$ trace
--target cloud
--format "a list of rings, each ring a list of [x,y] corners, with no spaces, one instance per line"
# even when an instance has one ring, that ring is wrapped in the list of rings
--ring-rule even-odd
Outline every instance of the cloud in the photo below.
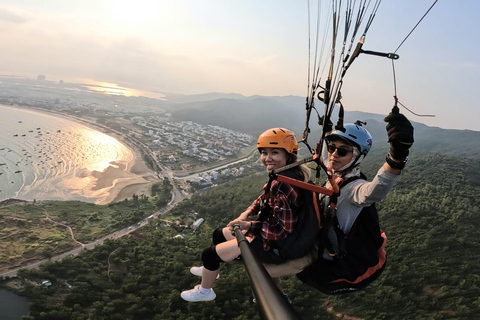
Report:
[[[29,19],[26,18],[20,15],[8,10],[1,8],[0,9],[0,20],[6,21],[8,22],[17,23],[19,24],[27,22]]]

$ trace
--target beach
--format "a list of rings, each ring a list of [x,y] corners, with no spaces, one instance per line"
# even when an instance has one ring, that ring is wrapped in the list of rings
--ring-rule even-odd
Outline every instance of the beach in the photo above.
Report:
[[[156,173],[149,169],[139,155],[134,160],[129,163],[126,171],[110,167],[103,172],[99,173],[94,189],[101,187],[107,187],[111,186],[108,196],[97,203],[101,205],[124,200],[126,198],[131,198],[133,194],[139,195],[144,194],[149,195],[150,188],[152,184],[158,181]]]
[[[17,198],[24,200],[77,200],[91,202],[102,205],[130,198],[134,195],[147,194],[152,184],[159,180],[157,174],[148,168],[140,155],[140,151],[122,141],[122,135],[113,135],[91,121],[79,118],[49,112],[9,106],[0,106],[1,112],[5,115],[0,121],[5,130],[0,133],[0,163],[5,164],[0,167],[0,199]]]
[[[92,188],[93,191],[109,188],[109,191],[107,196],[97,200],[96,204],[103,205],[113,202],[121,201],[127,198],[132,198],[133,195],[150,194],[151,185],[159,181],[157,173],[148,168],[141,156],[141,151],[133,149],[125,143],[120,135],[111,136],[122,142],[135,156],[132,160],[126,163],[120,163],[114,162],[102,172],[95,171],[92,175],[97,179]],[[81,123],[85,123],[84,119],[69,116],[68,118]],[[94,129],[107,134],[103,128],[94,125],[90,125]]]

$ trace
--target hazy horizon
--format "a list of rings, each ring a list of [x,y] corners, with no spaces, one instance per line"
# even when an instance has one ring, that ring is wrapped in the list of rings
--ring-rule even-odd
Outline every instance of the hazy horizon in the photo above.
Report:
[[[89,84],[113,90],[127,90],[145,92],[166,92],[189,95],[213,92],[236,93],[246,96],[307,96],[309,44],[307,2],[278,2],[270,0],[260,2],[228,1],[154,1],[140,0],[135,2],[106,0],[76,2],[19,0],[4,0],[0,6],[0,39],[3,45],[0,54],[0,74],[34,78],[38,75],[45,75],[47,80]],[[479,21],[475,16],[480,3],[472,0],[467,0],[460,3],[439,1],[398,51],[400,58],[395,64],[398,97],[405,106],[419,114],[435,114],[436,118],[423,118],[410,115],[411,120],[442,128],[478,130],[477,120],[480,116],[479,99],[476,94],[477,72],[480,67],[480,59],[477,54]],[[361,54],[349,70],[342,89],[343,103],[346,109],[375,113],[384,113],[392,107],[394,93],[391,60]],[[408,0],[400,2],[382,2],[367,36],[364,49],[385,52],[393,52],[435,1],[422,2]],[[316,18],[312,12],[312,25]]]
[[[237,96],[241,96],[245,98],[256,97],[270,98],[281,97],[292,97],[304,99],[304,96],[287,95],[281,96],[266,96],[256,95],[248,96],[237,93],[208,92],[195,94],[185,94],[169,92],[144,91],[125,87],[121,87],[115,84],[100,83],[94,84],[92,82],[86,83],[72,83],[66,82],[62,79],[58,81],[48,80],[50,79],[40,80],[26,76],[18,76],[4,75],[0,74],[0,78],[28,80],[32,84],[38,85],[43,88],[47,84],[51,85],[51,88],[60,89],[67,87],[81,87],[84,92],[98,94],[106,98],[119,96],[126,97],[145,97],[162,101],[167,103],[169,97],[175,97],[174,101],[180,97],[199,96],[217,95],[223,98],[234,98]],[[407,110],[402,110],[405,115],[413,121],[431,127],[436,127],[445,129],[480,131],[480,129],[462,129],[450,128],[429,124],[424,120],[430,117],[415,117],[412,113]],[[346,112],[361,112],[369,114],[384,116],[392,109],[389,107],[378,112],[356,109],[346,110]],[[304,102],[298,105],[298,110],[303,116],[304,112]],[[45,75],[36,75],[40,77]]]

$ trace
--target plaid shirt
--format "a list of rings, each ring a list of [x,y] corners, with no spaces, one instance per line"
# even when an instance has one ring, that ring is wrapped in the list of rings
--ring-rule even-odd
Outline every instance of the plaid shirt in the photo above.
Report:
[[[269,250],[271,241],[279,240],[285,238],[294,230],[298,217],[298,211],[300,207],[300,202],[299,189],[288,184],[274,180],[271,185],[270,197],[268,202],[273,212],[272,217],[265,221],[252,221],[251,227],[247,233],[263,239],[263,245],[265,250]],[[261,208],[261,204],[265,196],[263,192],[248,208],[252,211],[250,215],[255,215],[259,214]],[[266,188],[267,184],[265,184],[264,189]]]

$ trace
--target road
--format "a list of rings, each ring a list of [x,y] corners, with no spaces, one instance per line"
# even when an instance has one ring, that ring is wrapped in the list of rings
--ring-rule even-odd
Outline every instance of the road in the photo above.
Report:
[[[131,136],[122,133],[114,129],[87,119],[70,116],[77,121],[82,121],[109,131],[114,133],[126,140],[127,140],[138,148],[143,150],[144,153],[149,155],[154,162],[157,168],[165,178],[167,178],[172,186],[172,197],[169,203],[164,207],[153,214],[153,218],[155,219],[160,215],[169,211],[179,203],[190,196],[179,189],[176,185],[175,178],[180,178],[175,176],[174,172],[160,162],[155,156],[153,151],[147,145]],[[76,242],[81,246],[72,250],[53,256],[49,259],[45,259],[20,267],[11,269],[8,271],[0,273],[0,277],[15,277],[19,269],[28,269],[37,268],[42,264],[47,262],[58,261],[68,256],[76,256],[83,250],[93,249],[95,246],[100,245],[107,239],[118,239],[140,228],[148,223],[149,219],[146,218],[133,225],[100,238],[90,243],[85,244]],[[237,163],[246,161],[249,157],[226,164],[220,165],[218,167],[206,169],[204,172],[218,169]],[[70,231],[74,240],[73,231],[70,229]],[[202,172],[199,172],[194,175],[200,174]],[[69,226],[63,225],[68,228],[71,228]],[[180,177],[182,178],[189,178],[187,177]]]
[[[133,225],[122,229],[86,244],[79,243],[80,247],[71,250],[54,256],[48,259],[44,259],[21,267],[11,269],[8,271],[0,273],[0,277],[15,277],[19,269],[30,269],[37,268],[42,264],[49,262],[58,261],[68,256],[76,256],[83,250],[87,250],[95,248],[97,245],[101,245],[107,239],[117,239],[129,234],[134,231],[148,224],[150,218],[146,218]],[[173,172],[159,162],[158,163],[159,168],[161,168],[163,175],[169,180],[172,185],[172,197],[169,203],[164,207],[157,211],[153,215],[153,219],[155,219],[159,216],[169,211],[180,202],[189,197],[189,195],[185,194],[177,188],[174,182],[174,176]],[[219,166],[218,168],[211,168],[205,171],[207,171],[218,169],[223,166]],[[67,228],[72,232],[69,226],[63,225]],[[240,159],[239,161],[244,161],[247,159]]]
[[[127,136],[116,130],[98,123],[85,119],[74,117],[76,121],[82,121],[109,131],[114,133],[127,140],[138,148],[143,150],[143,152],[151,157],[157,167],[168,180],[172,186],[172,197],[169,203],[163,208],[153,214],[154,219],[170,210],[178,203],[182,201],[190,195],[184,193],[177,187],[173,177],[173,173],[156,158],[150,147],[131,136]],[[80,243],[74,239],[73,233],[70,227],[66,225],[63,225],[70,230],[72,237],[80,246],[80,247],[71,250],[52,257],[48,259],[44,259],[21,267],[11,269],[6,272],[0,273],[0,277],[13,277],[17,275],[18,270],[23,269],[28,269],[37,268],[42,264],[48,262],[61,260],[68,256],[76,256],[83,250],[93,249],[95,246],[100,245],[107,239],[116,239],[127,235],[148,223],[148,218],[146,218],[141,221],[133,225],[105,236],[87,244]]]
[[[203,173],[208,171],[219,170],[230,166],[236,164],[240,163],[245,162],[250,159],[250,156],[237,160],[232,161],[214,168],[203,170],[202,171],[186,175],[182,174],[173,173],[173,177],[177,179],[190,179],[198,177]]]
[[[81,244],[77,241],[80,245],[80,247],[71,250],[54,256],[48,259],[44,259],[21,267],[11,269],[8,271],[0,273],[0,277],[15,277],[19,269],[29,269],[38,268],[42,264],[49,262],[58,261],[68,256],[76,256],[83,250],[87,250],[95,248],[97,245],[101,245],[105,240],[110,239],[117,239],[129,234],[134,231],[148,224],[149,218],[146,218],[133,225],[117,231],[96,240],[92,242],[85,244]],[[158,216],[167,212],[173,208],[178,202],[182,201],[186,197],[176,197],[172,191],[172,198],[170,202],[164,207],[153,214],[153,219],[159,218]],[[69,226],[64,225],[65,227],[70,228]]]
[[[72,119],[78,122],[83,122],[91,126],[96,127],[102,129],[104,133],[109,134],[114,133],[121,141],[128,142],[130,146],[134,146],[139,149],[145,154],[149,156],[152,160],[157,169],[157,174],[160,174],[160,172],[167,178],[172,186],[174,195],[175,203],[181,202],[184,199],[188,197],[188,195],[179,190],[175,183],[174,178],[174,173],[161,163],[149,146],[144,143],[132,135],[125,134],[115,129],[103,124],[96,122],[96,121],[71,115],[62,113],[47,109],[46,111]],[[126,132],[128,132],[128,128],[124,128],[120,127]]]

